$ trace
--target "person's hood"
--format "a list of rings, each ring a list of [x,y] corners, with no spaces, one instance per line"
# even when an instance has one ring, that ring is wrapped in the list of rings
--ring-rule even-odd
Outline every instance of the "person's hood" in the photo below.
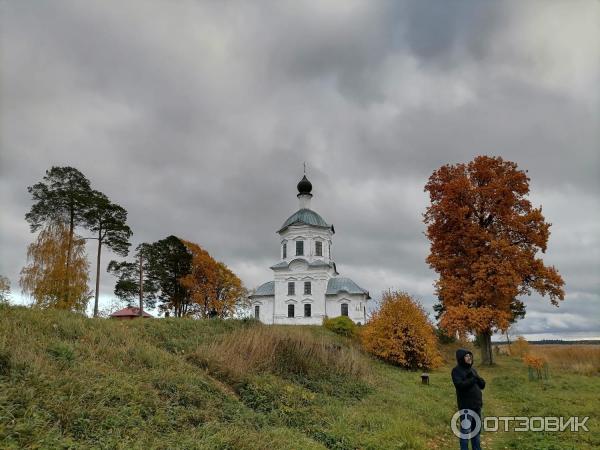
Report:
[[[464,357],[468,354],[469,354],[473,356],[472,352],[466,349],[462,348],[461,348],[456,351],[456,359],[458,364],[463,367],[470,368],[472,364],[468,364],[464,361]]]

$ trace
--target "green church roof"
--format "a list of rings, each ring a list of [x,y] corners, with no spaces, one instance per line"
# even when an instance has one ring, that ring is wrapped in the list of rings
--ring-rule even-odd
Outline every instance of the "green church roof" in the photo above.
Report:
[[[264,283],[257,288],[254,294],[249,297],[252,298],[256,296],[273,296],[274,294],[274,281],[270,281],[265,283]]]
[[[326,223],[324,219],[320,215],[314,211],[309,209],[304,208],[299,210],[287,219],[282,226],[278,231],[279,234],[288,227],[292,225],[299,224],[303,224],[315,226],[325,228],[331,228],[333,232],[333,226]]]
[[[346,292],[350,294],[366,294],[367,299],[371,298],[368,291],[364,289],[357,285],[354,281],[349,278],[343,277],[333,277],[328,280],[326,295],[334,295],[340,292]]]

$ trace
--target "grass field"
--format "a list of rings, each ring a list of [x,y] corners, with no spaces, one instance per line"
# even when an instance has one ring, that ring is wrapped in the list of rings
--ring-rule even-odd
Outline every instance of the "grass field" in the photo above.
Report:
[[[528,350],[532,355],[540,357],[548,363],[552,367],[558,370],[586,375],[600,375],[600,345],[565,345],[549,344],[547,345],[532,345],[528,346]]]
[[[432,372],[430,386],[420,385],[420,372],[407,371],[372,360],[351,342],[320,327],[265,327],[250,321],[199,321],[179,319],[120,321],[86,318],[58,311],[39,311],[15,307],[0,307],[0,448],[82,448],[299,449],[453,449],[459,446],[448,422],[455,411],[455,393],[448,374],[453,364],[452,347],[443,347],[449,364]],[[482,433],[482,441],[485,449],[600,449],[600,377],[597,370],[578,373],[568,364],[558,364],[549,357],[550,379],[529,382],[527,369],[518,358],[500,356],[495,367],[478,369],[488,383],[484,393],[484,415],[514,416],[589,416],[587,432]]]

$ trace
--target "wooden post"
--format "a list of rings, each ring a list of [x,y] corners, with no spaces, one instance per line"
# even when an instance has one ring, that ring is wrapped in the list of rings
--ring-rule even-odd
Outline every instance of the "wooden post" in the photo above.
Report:
[[[140,247],[139,264],[139,314],[143,319],[143,262],[142,251]]]
[[[429,374],[427,373],[422,373],[421,376],[422,384],[424,384],[429,385]]]
[[[93,317],[98,317],[99,289],[100,272],[101,256],[101,247],[102,245],[101,230],[99,230],[98,244],[97,253],[97,265],[96,272],[95,295]]]

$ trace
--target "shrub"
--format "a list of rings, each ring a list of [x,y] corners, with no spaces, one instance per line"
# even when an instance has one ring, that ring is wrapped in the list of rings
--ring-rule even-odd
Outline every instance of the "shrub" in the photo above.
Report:
[[[547,365],[545,359],[541,357],[530,355],[532,354],[525,354],[522,359],[528,368],[529,372],[529,378],[530,380],[534,379],[534,373],[539,381],[543,377],[548,378],[547,369]]]
[[[345,316],[339,316],[339,317],[324,319],[323,322],[323,326],[331,331],[335,332],[337,334],[342,335],[348,337],[353,337],[357,335],[357,326],[349,317]]]
[[[529,344],[525,338],[520,335],[515,342],[510,345],[510,351],[511,355],[515,356],[522,357],[529,352]]]
[[[523,362],[529,367],[537,370],[541,370],[545,364],[545,360],[543,358],[534,356],[529,354],[527,354],[523,356]]]
[[[407,368],[418,368],[427,369],[437,367],[442,364],[442,359],[437,347],[437,339],[433,326],[429,321],[426,313],[422,306],[408,294],[404,292],[390,290],[383,293],[382,302],[379,310],[374,313],[361,332],[361,340],[365,349],[377,357],[387,362]]]

